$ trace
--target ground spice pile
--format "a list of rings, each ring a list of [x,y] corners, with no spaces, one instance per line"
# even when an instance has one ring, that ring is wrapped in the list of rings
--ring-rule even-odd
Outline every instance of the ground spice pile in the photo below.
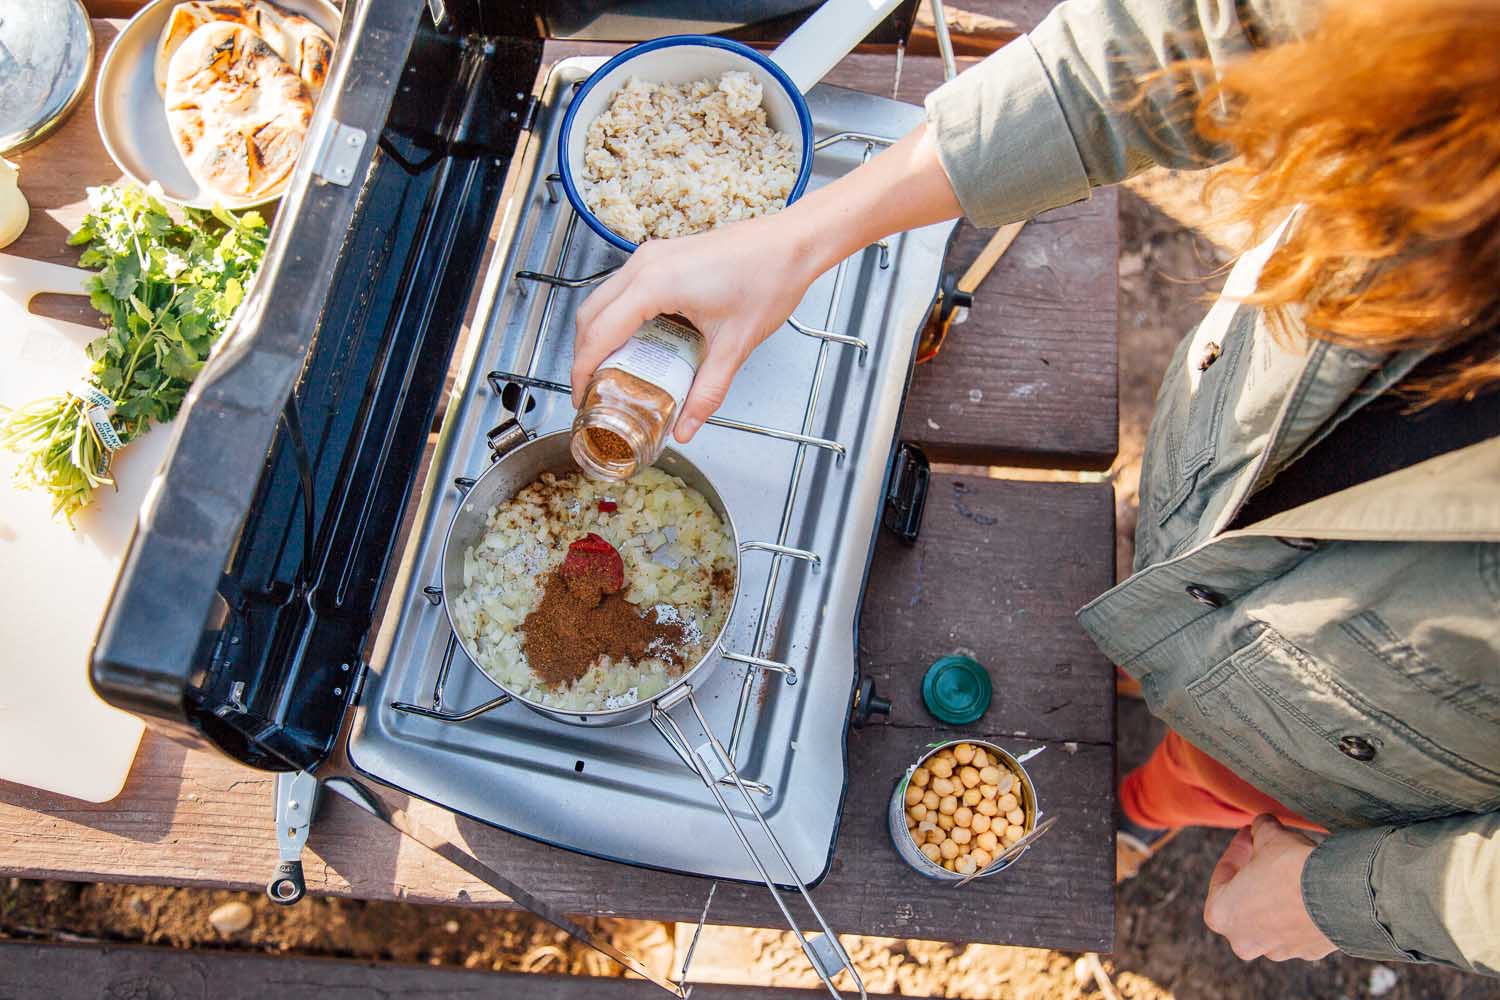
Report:
[[[584,675],[599,657],[607,656],[614,661],[659,657],[676,663],[685,636],[682,623],[658,621],[654,610],[643,611],[623,599],[623,565],[617,552],[601,537],[592,533],[572,544],[562,566],[547,578],[540,602],[522,624],[522,649],[533,672],[552,688],[566,687]]]

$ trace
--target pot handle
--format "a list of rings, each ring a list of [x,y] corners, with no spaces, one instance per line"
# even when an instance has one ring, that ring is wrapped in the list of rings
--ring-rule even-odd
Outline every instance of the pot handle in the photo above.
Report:
[[[519,422],[515,417],[510,417],[487,432],[486,438],[493,462],[498,461],[507,454],[531,439],[531,435]]]
[[[898,6],[900,0],[825,0],[818,10],[776,49],[769,56],[791,79],[799,91],[805,93],[860,42]]]

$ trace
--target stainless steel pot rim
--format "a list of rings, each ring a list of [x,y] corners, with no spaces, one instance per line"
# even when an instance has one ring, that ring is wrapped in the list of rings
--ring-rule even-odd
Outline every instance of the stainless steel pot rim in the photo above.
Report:
[[[739,535],[731,513],[715,486],[714,492],[721,508],[720,516],[729,532],[735,555],[735,585],[723,621],[704,655],[657,695],[615,708],[584,710],[548,705],[522,697],[495,678],[475,656],[468,639],[458,627],[446,594],[443,604],[449,625],[465,657],[497,688],[516,702],[546,716],[566,721],[569,716],[581,722],[603,719],[639,710],[644,705],[675,704],[682,693],[700,673],[709,673],[722,658],[722,640],[739,600],[741,552]],[[498,474],[507,461],[529,449],[572,434],[570,430],[561,430],[529,439],[496,459],[471,485],[451,518],[444,536],[442,564],[446,566],[455,528],[466,513],[472,513],[469,498],[479,492],[487,477]],[[663,453],[663,460],[679,461],[695,470],[711,486],[713,481],[696,464],[674,449],[668,447]],[[575,465],[569,469],[559,470],[582,473]],[[637,722],[646,720],[650,715],[643,715]]]

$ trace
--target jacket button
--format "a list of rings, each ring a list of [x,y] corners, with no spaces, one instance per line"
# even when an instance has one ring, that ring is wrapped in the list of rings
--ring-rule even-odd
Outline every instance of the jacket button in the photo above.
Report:
[[[1345,755],[1357,761],[1366,762],[1372,760],[1376,755],[1376,748],[1372,742],[1364,737],[1351,735],[1346,735],[1339,740],[1339,748]]]
[[[1196,601],[1201,604],[1214,609],[1222,608],[1226,602],[1224,596],[1215,591],[1197,584],[1190,584],[1185,589],[1186,593]]]
[[[1199,359],[1197,367],[1200,372],[1206,371],[1220,356],[1222,352],[1220,345],[1217,342],[1209,341],[1205,345]]]

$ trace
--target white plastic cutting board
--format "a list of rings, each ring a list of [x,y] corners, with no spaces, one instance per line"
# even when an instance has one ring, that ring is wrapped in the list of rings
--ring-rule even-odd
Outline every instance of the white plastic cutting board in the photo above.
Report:
[[[101,701],[88,682],[88,655],[149,481],[164,456],[171,432],[159,427],[117,454],[112,468],[120,492],[103,491],[72,529],[52,518],[47,493],[17,490],[11,481],[19,456],[0,449],[0,778],[95,802],[108,801],[122,789],[144,728],[140,720]],[[26,306],[38,292],[77,293],[90,272],[0,253],[0,404],[13,407],[75,385],[88,370],[84,348],[101,330],[32,315]]]

